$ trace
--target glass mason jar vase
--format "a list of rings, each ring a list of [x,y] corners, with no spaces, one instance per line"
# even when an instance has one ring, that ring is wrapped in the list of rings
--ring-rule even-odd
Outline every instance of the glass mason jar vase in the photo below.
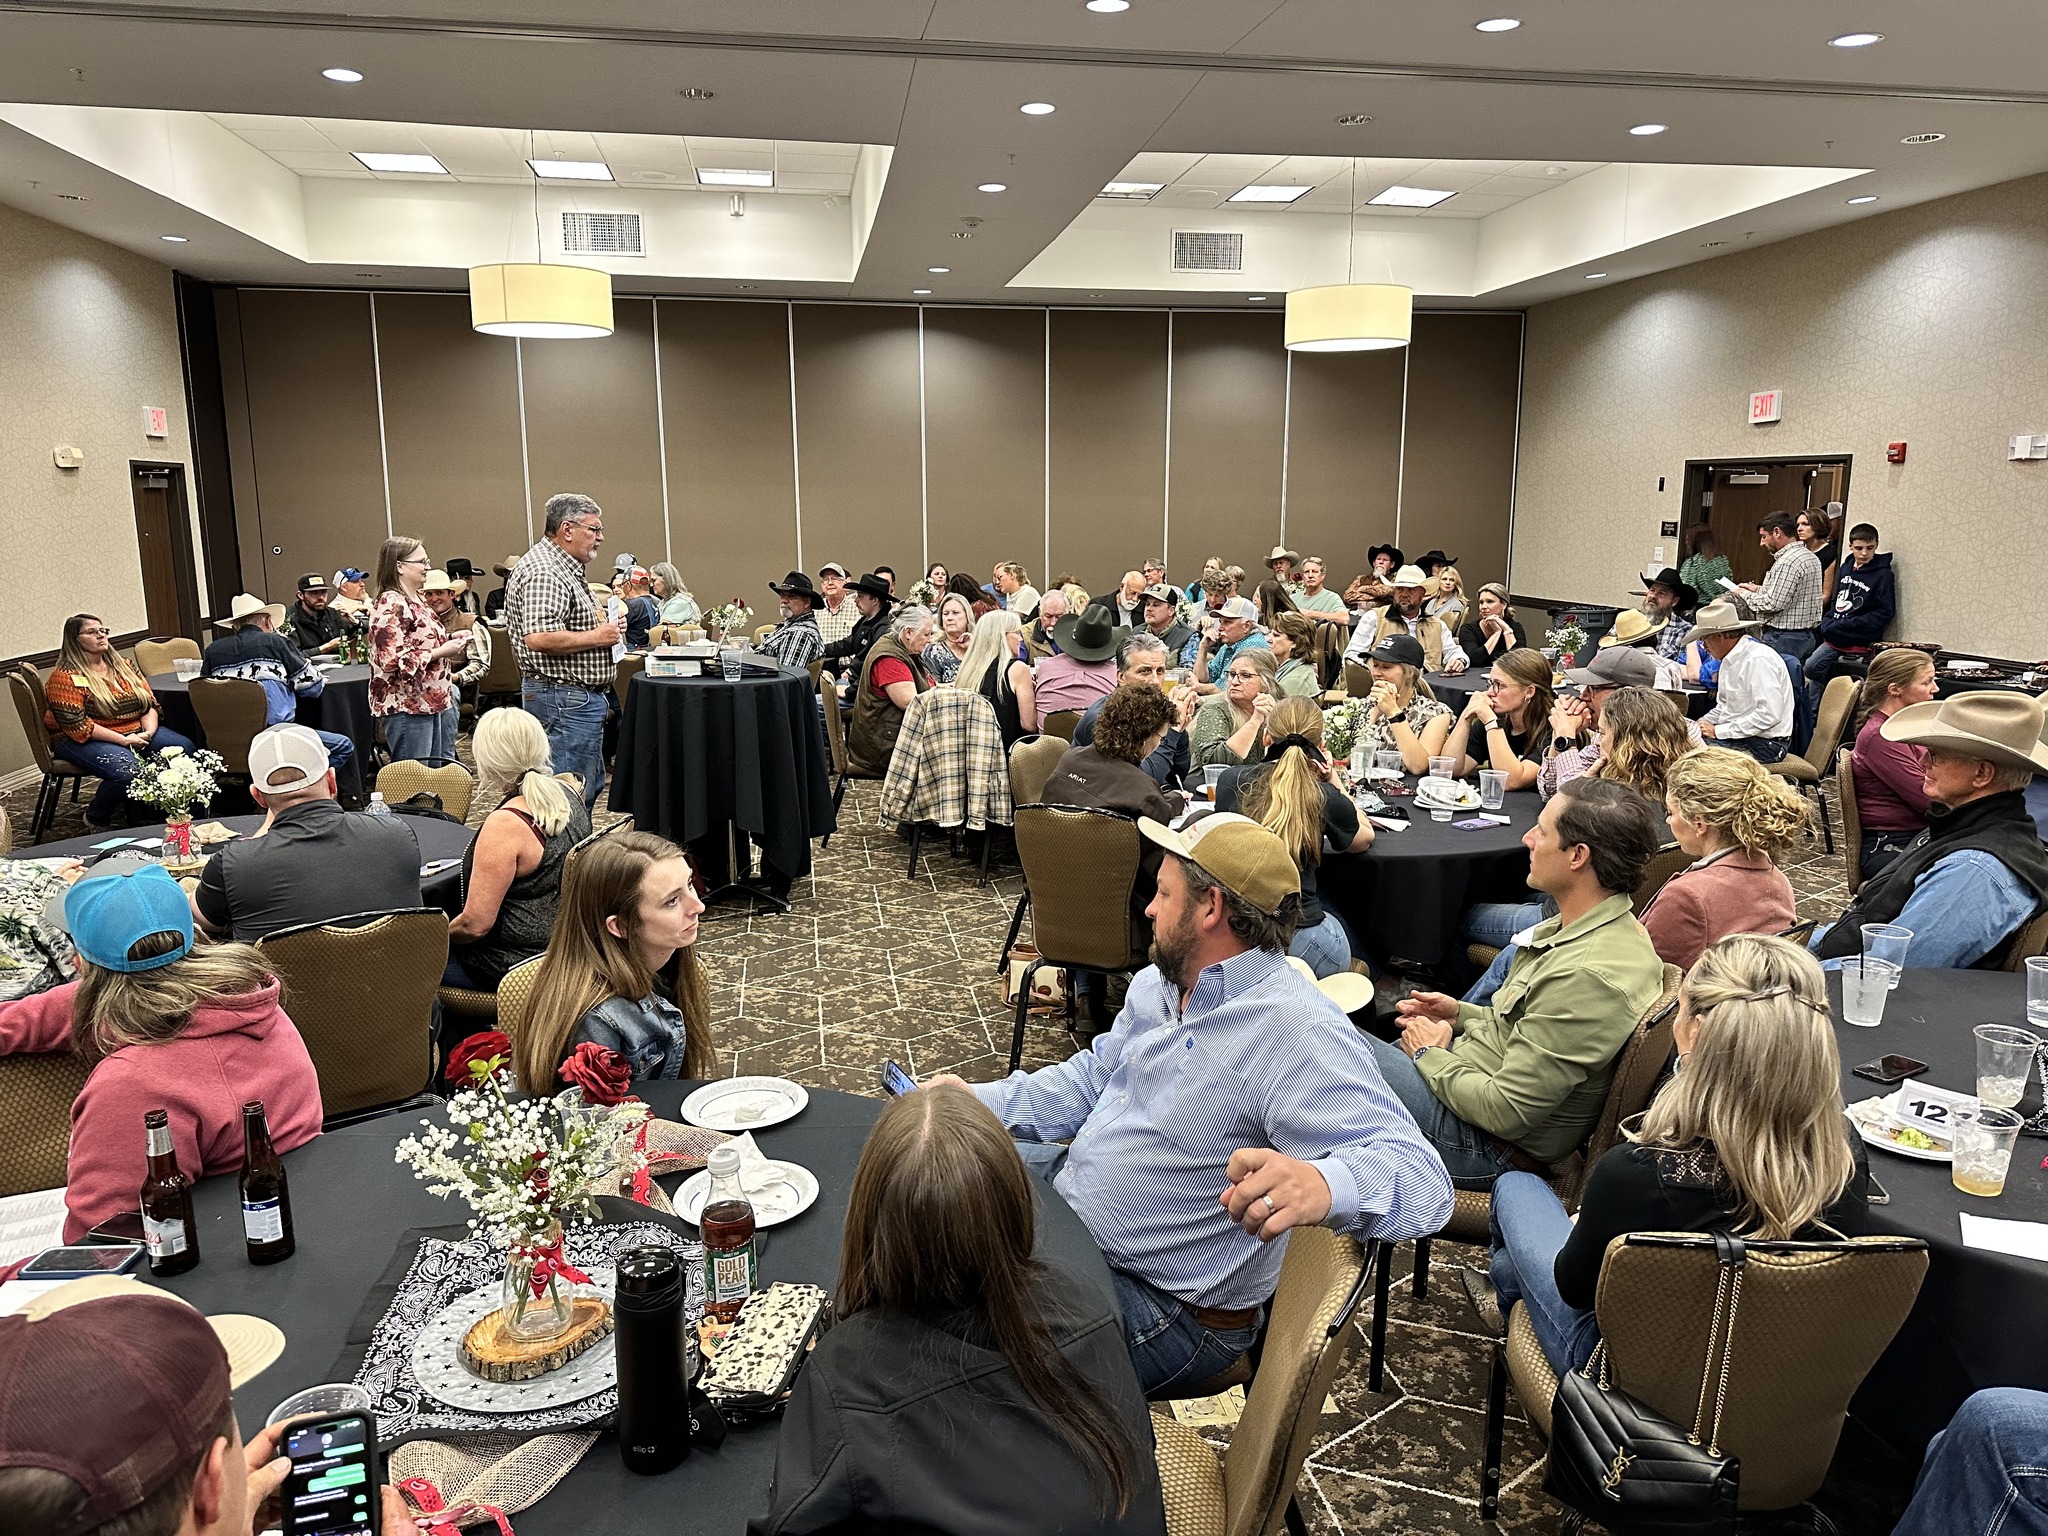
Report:
[[[509,1338],[529,1343],[545,1342],[566,1334],[573,1317],[573,1283],[551,1271],[535,1274],[548,1256],[559,1254],[563,1228],[552,1222],[537,1244],[514,1243],[508,1252],[503,1292],[504,1328]]]

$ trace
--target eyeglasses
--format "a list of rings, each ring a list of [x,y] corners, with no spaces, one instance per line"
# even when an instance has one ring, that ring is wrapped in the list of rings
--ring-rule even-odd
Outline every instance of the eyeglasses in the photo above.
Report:
[[[79,638],[110,638],[111,630],[104,628],[87,628],[78,631]]]
[[[1489,678],[1485,691],[1491,693],[1503,691],[1512,686],[1510,682],[1499,679]]]
[[[1251,671],[1241,671],[1233,669],[1226,674],[1231,680],[1242,681],[1257,681],[1258,673]]]
[[[425,557],[400,559],[397,564],[403,566],[430,566],[430,560]]]

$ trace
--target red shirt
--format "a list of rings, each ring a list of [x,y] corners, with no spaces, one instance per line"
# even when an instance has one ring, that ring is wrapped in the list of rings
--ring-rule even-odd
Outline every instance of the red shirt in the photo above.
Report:
[[[898,683],[915,683],[914,675],[908,664],[896,657],[882,657],[875,662],[869,674],[871,688],[876,695],[885,696],[888,686]]]
[[[1923,788],[1922,771],[1926,754],[1924,748],[1883,738],[1882,728],[1888,716],[1873,712],[1860,730],[1853,746],[1853,772],[1859,821],[1864,831],[1915,832],[1927,825],[1930,802]]]

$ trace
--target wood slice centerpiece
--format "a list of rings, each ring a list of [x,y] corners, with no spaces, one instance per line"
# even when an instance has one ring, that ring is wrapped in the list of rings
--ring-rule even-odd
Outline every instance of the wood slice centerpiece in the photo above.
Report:
[[[613,1332],[614,1322],[610,1305],[601,1297],[577,1295],[572,1300],[572,1317],[568,1331],[559,1337],[539,1342],[515,1339],[506,1331],[504,1309],[493,1310],[472,1326],[464,1336],[459,1354],[466,1368],[489,1381],[505,1383],[536,1379],[566,1364]]]

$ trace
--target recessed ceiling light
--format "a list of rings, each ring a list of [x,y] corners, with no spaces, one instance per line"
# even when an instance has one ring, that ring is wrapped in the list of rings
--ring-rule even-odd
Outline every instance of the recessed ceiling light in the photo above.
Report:
[[[711,89],[694,86],[680,89],[677,94],[682,98],[688,100],[709,100],[714,98],[716,93]]]
[[[773,186],[773,173],[765,170],[698,168],[695,176],[700,185],[712,186],[769,187]]]
[[[368,152],[352,152],[353,156],[369,171],[388,173],[407,173],[429,175],[448,175],[447,169],[431,154]]]
[[[1603,271],[1585,274],[1585,280],[1595,280],[1607,278],[1608,274]]]
[[[942,275],[950,273],[950,268],[945,266],[931,266],[927,268],[928,273],[938,275]]]
[[[1334,121],[1340,126],[1357,126],[1369,123],[1373,120],[1369,114],[1351,113],[1338,116]]]
[[[1093,12],[1106,14],[1124,12],[1130,8],[1130,0],[1086,0],[1085,8]]]
[[[1864,194],[1852,197],[1846,200],[1849,205],[1863,205],[1872,204],[1880,200],[1877,194]]]
[[[1632,136],[1654,136],[1667,131],[1667,125],[1659,123],[1642,123],[1631,127],[1628,131]]]
[[[1290,204],[1314,189],[1307,185],[1280,185],[1254,184],[1247,186],[1232,194],[1226,201],[1237,203],[1257,203]]]
[[[1164,184],[1144,182],[1113,181],[1106,184],[1098,194],[1098,198],[1119,200],[1148,201],[1163,189]]]
[[[91,200],[85,195],[59,192],[55,194],[58,199],[78,203],[84,203]]]
[[[996,182],[986,182],[978,185],[977,190],[984,193],[1000,193],[1007,190],[1007,184]]]
[[[1456,195],[1454,191],[1412,187],[1398,184],[1388,187],[1368,200],[1368,205],[1426,208],[1434,207]]]
[[[1047,102],[1028,102],[1021,105],[1019,111],[1027,115],[1047,115],[1052,113],[1056,110],[1055,105]]]
[[[1919,145],[1939,142],[1945,139],[1945,133],[1937,132],[1923,132],[1905,136],[1900,142],[1906,145]]]
[[[1263,295],[1252,295],[1248,297],[1248,302],[1266,302],[1267,296]]]
[[[1872,32],[1852,32],[1829,39],[1829,46],[1839,48],[1850,49],[1866,47],[1884,40],[1883,34]]]
[[[1478,22],[1475,26],[1475,30],[1485,33],[1495,33],[1506,32],[1518,29],[1521,24],[1518,18],[1500,17]]]
[[[321,73],[324,78],[335,83],[360,83],[364,78],[363,73],[350,68],[337,66],[323,69]]]
[[[608,165],[602,162],[530,159],[527,163],[536,176],[545,179],[563,179],[610,182],[615,179]]]
[[[160,240],[169,243],[188,243],[188,237],[174,234],[164,234],[160,236]]]
[[[913,289],[913,296],[928,296],[932,294],[933,290],[926,288]]]

